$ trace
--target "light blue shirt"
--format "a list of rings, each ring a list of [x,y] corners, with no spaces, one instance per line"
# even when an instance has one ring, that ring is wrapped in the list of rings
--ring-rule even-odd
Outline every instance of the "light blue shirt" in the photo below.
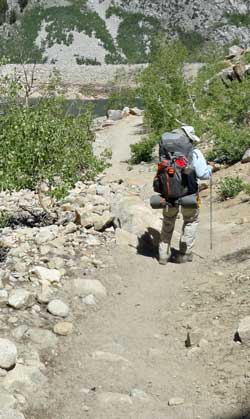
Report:
[[[194,149],[193,152],[193,163],[192,161],[193,168],[195,171],[198,179],[202,180],[206,180],[210,178],[212,175],[212,167],[208,165],[201,151],[197,149]]]

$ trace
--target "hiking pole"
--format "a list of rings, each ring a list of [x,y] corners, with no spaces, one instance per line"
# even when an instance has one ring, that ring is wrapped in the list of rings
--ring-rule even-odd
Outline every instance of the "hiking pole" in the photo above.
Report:
[[[210,176],[210,249],[212,252],[213,246],[213,200],[212,202],[213,196],[213,185],[212,176]]]

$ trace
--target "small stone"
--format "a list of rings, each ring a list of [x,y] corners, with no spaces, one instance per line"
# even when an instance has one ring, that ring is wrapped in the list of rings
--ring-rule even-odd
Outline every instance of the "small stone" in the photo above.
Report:
[[[87,296],[83,298],[82,297],[82,302],[87,305],[96,305],[96,301],[94,296],[91,294]]]
[[[52,298],[53,292],[50,287],[50,282],[46,280],[43,280],[41,284],[42,288],[41,292],[37,295],[37,301],[42,304],[44,304],[49,303],[49,302]]]
[[[29,328],[27,325],[21,325],[12,330],[12,335],[15,339],[19,340],[22,339],[25,334]]]
[[[0,306],[3,306],[7,304],[8,300],[8,294],[7,290],[3,289],[1,289],[0,292]]]
[[[70,234],[75,233],[78,229],[77,225],[75,223],[71,222],[70,223],[66,225],[65,230],[65,234]]]
[[[14,367],[16,363],[17,357],[17,349],[14,343],[6,339],[4,339],[0,338],[0,368],[7,370],[8,370]]]
[[[84,279],[78,278],[73,280],[73,293],[79,297],[83,297],[87,296],[91,294],[95,296],[101,297],[105,297],[107,294],[106,289],[99,280],[89,279]]]
[[[169,399],[168,404],[170,406],[175,406],[180,405],[184,403],[184,399],[182,398],[176,397],[172,397],[174,398]]]
[[[247,345],[250,345],[250,316],[248,316],[240,320],[239,326],[237,331],[241,342]]]
[[[68,322],[59,322],[54,326],[53,330],[55,334],[63,336],[67,336],[71,334],[73,331],[73,327],[72,323]]]
[[[134,388],[136,389],[132,389],[130,393],[130,396],[133,398],[144,401],[150,400],[149,395],[148,397],[147,393],[140,389]]]
[[[19,309],[24,307],[28,305],[31,299],[31,293],[26,290],[21,288],[13,291],[11,293],[8,300],[8,304],[12,307],[16,309]]]
[[[52,300],[48,305],[47,310],[52,314],[55,316],[62,317],[67,317],[69,313],[69,307],[64,303],[60,300]]]

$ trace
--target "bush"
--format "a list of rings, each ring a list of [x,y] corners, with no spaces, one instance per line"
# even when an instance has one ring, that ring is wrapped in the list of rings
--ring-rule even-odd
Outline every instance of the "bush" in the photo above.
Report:
[[[237,196],[240,192],[244,190],[245,184],[243,180],[238,177],[235,178],[231,177],[226,177],[226,178],[220,181],[218,186],[218,190],[219,194],[221,200],[225,200],[229,198],[233,198]]]
[[[92,178],[105,167],[105,163],[95,158],[92,151],[92,144],[94,136],[91,130],[92,116],[88,111],[78,117],[66,116],[64,110],[62,101],[57,99],[48,99],[40,102],[37,106],[27,107],[19,104],[10,106],[5,115],[0,117],[0,186],[1,190],[19,190],[23,188],[35,189],[38,183],[46,180],[51,187],[58,186],[58,177],[60,181],[60,190],[65,192],[74,185],[76,181]]]
[[[135,164],[139,164],[141,162],[148,162],[152,160],[153,152],[156,145],[158,141],[158,138],[156,138],[152,136],[153,137],[148,137],[143,139],[139,142],[135,144],[130,145],[131,151],[131,163]]]

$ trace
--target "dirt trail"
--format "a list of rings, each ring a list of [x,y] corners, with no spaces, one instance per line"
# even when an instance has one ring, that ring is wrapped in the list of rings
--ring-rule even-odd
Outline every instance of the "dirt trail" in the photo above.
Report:
[[[248,380],[244,376],[247,352],[239,345],[233,342],[233,335],[240,313],[239,305],[233,303],[232,285],[227,279],[232,266],[214,259],[230,252],[235,241],[241,246],[248,239],[240,227],[231,235],[232,226],[221,219],[221,211],[216,211],[214,249],[212,256],[209,250],[209,212],[205,203],[202,211],[196,251],[199,255],[192,264],[160,266],[156,259],[137,254],[126,248],[122,248],[112,245],[101,252],[106,261],[107,267],[95,276],[102,281],[108,290],[108,297],[93,308],[78,307],[75,301],[75,332],[71,337],[63,338],[56,366],[51,365],[51,393],[50,408],[33,419],[81,419],[85,418],[98,419],[213,419],[239,419],[241,409]],[[118,161],[128,159],[128,143],[137,141],[140,135],[141,118],[130,118],[117,124],[101,134],[108,138],[113,150],[113,167],[107,172],[107,179],[114,177],[131,177],[124,163],[118,165]],[[174,397],[183,399],[179,406],[169,406],[169,400]],[[187,350],[184,343],[189,331],[193,346]],[[179,219],[173,245],[177,245],[178,233],[181,224]],[[124,394],[123,399],[113,393]],[[232,214],[227,212],[227,222]],[[243,304],[240,310],[248,310]],[[146,175],[142,171],[141,178]]]

